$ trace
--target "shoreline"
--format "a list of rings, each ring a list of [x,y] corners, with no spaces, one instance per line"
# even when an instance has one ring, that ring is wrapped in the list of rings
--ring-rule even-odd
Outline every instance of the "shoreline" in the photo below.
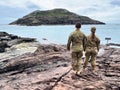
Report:
[[[27,42],[29,43],[25,42],[27,43],[22,43],[15,45],[11,46],[13,47],[7,48],[6,48],[5,52],[1,53],[0,54],[0,60],[4,60],[14,58],[22,55],[28,53],[34,53],[36,51],[39,44],[38,42]]]

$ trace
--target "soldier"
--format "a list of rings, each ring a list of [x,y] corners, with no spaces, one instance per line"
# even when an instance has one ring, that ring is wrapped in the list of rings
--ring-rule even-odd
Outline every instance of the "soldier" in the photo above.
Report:
[[[92,71],[94,71],[96,64],[96,57],[99,50],[100,41],[98,37],[95,35],[96,28],[94,27],[92,27],[91,29],[91,33],[88,37],[87,35],[87,40],[85,46],[85,61],[83,67],[83,72],[84,72],[86,67],[88,63],[89,60],[90,62],[92,67]]]
[[[81,56],[82,58],[85,43],[86,38],[85,34],[80,31],[81,25],[81,23],[76,23],[75,28],[76,28],[75,31],[70,34],[67,45],[67,50],[71,51],[70,50],[70,46],[72,42],[72,54],[71,52],[72,61],[71,62],[72,68],[76,73],[77,74],[81,73],[80,72]]]

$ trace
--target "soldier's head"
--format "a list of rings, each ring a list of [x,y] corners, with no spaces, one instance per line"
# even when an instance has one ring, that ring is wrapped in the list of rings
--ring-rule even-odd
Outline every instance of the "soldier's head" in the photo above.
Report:
[[[91,32],[94,33],[95,33],[96,29],[95,27],[91,27]]]
[[[79,23],[76,23],[75,27],[77,28],[81,28],[81,23],[77,22]]]

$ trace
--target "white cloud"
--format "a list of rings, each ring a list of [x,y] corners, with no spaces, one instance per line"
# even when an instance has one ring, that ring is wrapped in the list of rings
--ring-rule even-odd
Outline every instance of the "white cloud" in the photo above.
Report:
[[[18,8],[22,8],[28,10],[35,7],[37,9],[43,10],[47,10],[57,8],[64,8],[72,12],[74,12],[80,15],[84,15],[90,17],[94,19],[101,20],[107,22],[110,20],[110,21],[114,20],[118,20],[120,13],[120,6],[118,5],[116,5],[115,0],[86,0],[88,1],[84,0],[1,0],[0,2],[0,6],[4,6]],[[30,5],[32,6],[30,9]],[[110,18],[110,19],[107,18],[111,17]],[[115,19],[116,18],[118,19]]]
[[[50,9],[56,8],[54,6],[54,0],[43,0],[45,1],[41,0],[29,0],[29,1],[37,6],[43,10],[47,9],[45,10]]]
[[[0,2],[0,6],[15,7],[20,8],[26,8],[26,3],[27,5],[28,0],[1,0]]]

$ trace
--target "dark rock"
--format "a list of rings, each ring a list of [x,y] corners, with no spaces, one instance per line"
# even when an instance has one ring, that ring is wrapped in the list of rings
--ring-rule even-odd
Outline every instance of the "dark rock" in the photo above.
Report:
[[[0,53],[5,51],[5,48],[8,47],[7,43],[3,42],[0,41]]]
[[[9,36],[9,34],[5,32],[0,32],[0,37],[2,37]]]
[[[12,39],[8,36],[4,36],[6,37],[0,37],[0,41],[8,41]]]
[[[16,35],[11,34],[9,35],[11,39],[16,39],[20,38]]]
[[[20,37],[16,35],[5,33],[7,32],[0,32],[0,52],[5,52],[5,48],[10,47],[17,44],[24,42],[34,42],[37,40],[34,38],[32,38]]]
[[[0,53],[5,52],[5,48],[0,48]]]
[[[11,46],[24,42],[33,42],[37,39],[33,38],[22,38],[22,37],[18,39],[14,39],[12,40],[7,42],[7,45],[11,47]]]
[[[21,38],[23,42],[33,42],[37,40],[34,38],[27,38],[23,37]]]
[[[120,46],[120,44],[114,43],[109,43],[106,45],[111,46]]]
[[[7,42],[7,45],[11,47],[12,46],[18,44],[22,42],[22,39],[14,39],[12,40]]]

